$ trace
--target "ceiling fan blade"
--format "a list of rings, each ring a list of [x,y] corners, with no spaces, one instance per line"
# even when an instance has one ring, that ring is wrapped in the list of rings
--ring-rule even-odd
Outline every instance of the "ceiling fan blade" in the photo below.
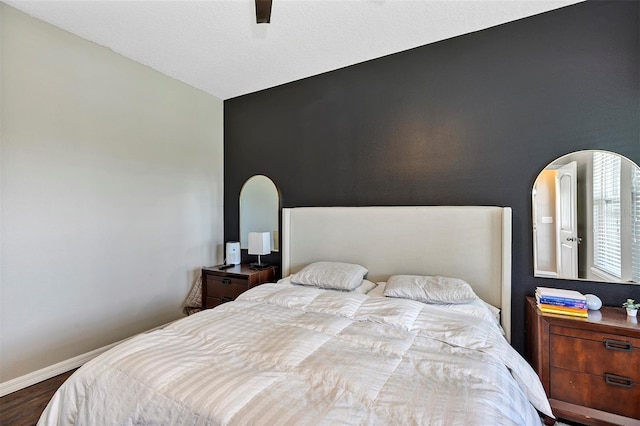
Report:
[[[263,23],[270,23],[270,19],[272,3],[272,0],[255,0],[256,12],[256,18],[258,24]]]

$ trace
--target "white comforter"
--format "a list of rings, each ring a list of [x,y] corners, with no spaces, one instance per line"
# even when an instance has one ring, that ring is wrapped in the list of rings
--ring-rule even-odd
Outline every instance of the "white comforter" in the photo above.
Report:
[[[381,298],[282,284],[266,284],[246,292],[236,301],[188,317],[160,330],[133,338],[91,361],[80,369],[58,390],[41,417],[39,425],[184,425],[240,424],[245,425],[335,424],[510,425],[540,425],[540,419],[532,404],[548,415],[552,414],[543,389],[535,373],[508,343],[494,324],[458,313],[451,313],[409,300]]]

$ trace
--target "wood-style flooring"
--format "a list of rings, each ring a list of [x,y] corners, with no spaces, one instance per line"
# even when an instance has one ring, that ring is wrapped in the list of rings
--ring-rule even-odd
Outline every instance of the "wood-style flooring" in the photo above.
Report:
[[[0,426],[30,426],[35,425],[44,409],[55,392],[62,384],[75,370],[68,372],[23,389],[4,396],[0,398]]]

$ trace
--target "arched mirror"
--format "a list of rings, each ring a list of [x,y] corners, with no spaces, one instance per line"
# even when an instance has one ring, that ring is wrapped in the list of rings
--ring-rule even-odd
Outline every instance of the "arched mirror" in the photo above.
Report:
[[[557,159],[542,170],[535,181],[532,192],[534,259],[534,276],[540,277],[640,284],[640,168],[632,161],[620,155],[605,151],[587,150],[568,154]]]
[[[248,179],[243,186],[241,190],[239,203],[240,209],[240,241],[242,249],[248,249],[248,232],[271,232],[271,243],[272,251],[279,251],[278,243],[279,239],[279,226],[278,222],[280,201],[278,191],[276,186],[271,179],[263,175],[256,175]]]

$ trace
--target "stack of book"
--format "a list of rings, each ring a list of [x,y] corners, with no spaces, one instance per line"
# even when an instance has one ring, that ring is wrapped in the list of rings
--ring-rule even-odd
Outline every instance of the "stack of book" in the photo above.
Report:
[[[543,312],[556,314],[573,316],[587,318],[588,314],[586,299],[584,295],[577,291],[542,287],[537,287],[535,294],[538,308]]]

